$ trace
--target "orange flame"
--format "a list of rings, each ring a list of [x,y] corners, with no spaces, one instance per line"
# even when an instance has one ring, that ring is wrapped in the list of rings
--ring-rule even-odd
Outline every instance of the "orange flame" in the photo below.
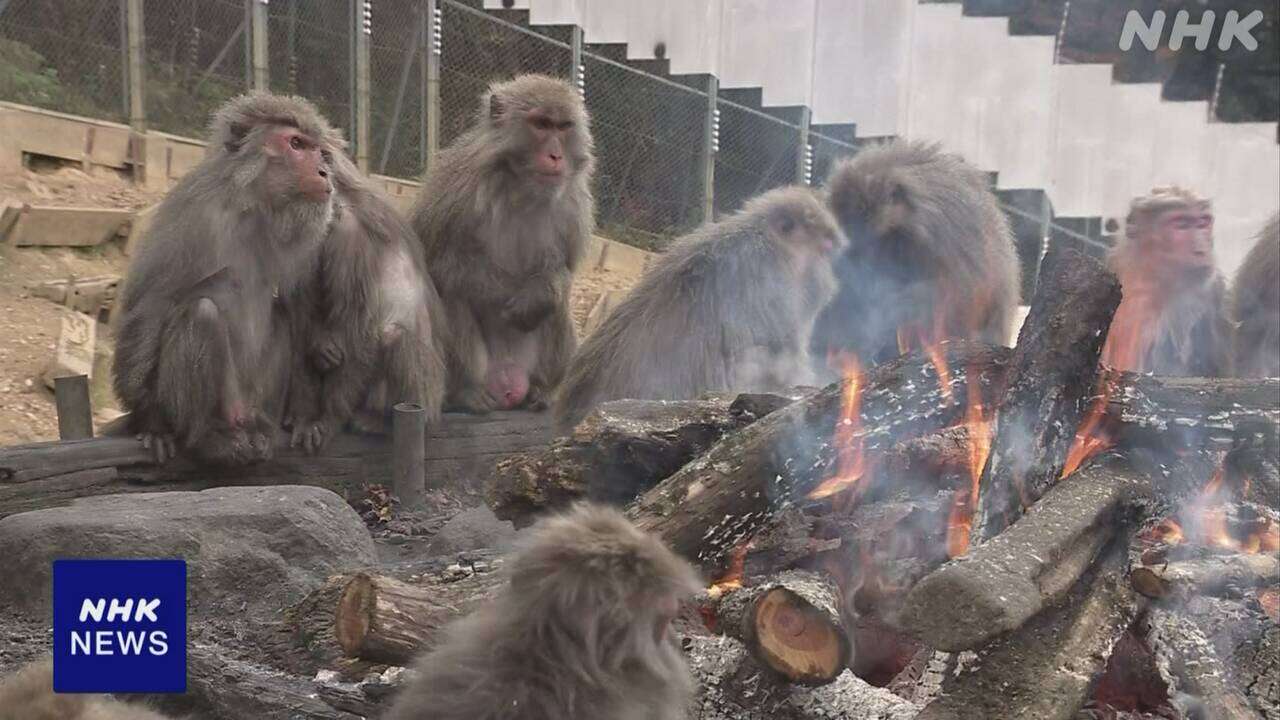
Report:
[[[927,333],[922,327],[913,324],[900,327],[897,331],[897,341],[900,354],[904,354],[919,346],[935,369],[941,392],[947,404],[954,402],[954,396],[951,385],[951,375],[945,354],[940,343],[945,337],[942,319],[942,308],[940,305],[932,333]]]
[[[956,494],[949,517],[947,539],[949,557],[954,558],[965,554],[969,547],[973,518],[979,493],[980,479],[990,453],[993,431],[991,420],[985,415],[977,370],[970,369],[968,377],[968,393],[969,399],[962,425],[968,429],[968,469],[970,477],[970,486],[967,491],[961,491]]]
[[[1151,543],[1161,543],[1169,545],[1176,545],[1181,543],[1185,538],[1184,532],[1181,525],[1174,518],[1167,518],[1143,534],[1142,539]]]
[[[730,591],[742,588],[746,557],[753,544],[752,540],[746,540],[733,549],[730,555],[729,566],[724,575],[714,582],[708,589],[707,594],[713,598],[717,598]]]
[[[1228,499],[1225,495],[1226,481],[1225,455],[1224,460],[1219,464],[1212,477],[1200,494],[1182,513],[1192,528],[1192,539],[1202,545],[1227,549],[1250,554],[1280,551],[1280,525],[1269,518],[1263,517],[1249,524],[1244,540],[1239,539],[1228,521],[1225,504]],[[1248,488],[1248,479],[1244,479],[1243,487]],[[1236,527],[1237,532],[1245,533],[1242,528]]]
[[[1075,472],[1087,460],[1115,445],[1107,426],[1107,407],[1112,390],[1112,385],[1104,372],[1098,382],[1098,395],[1091,404],[1086,416],[1081,422],[1074,436],[1073,444],[1069,450],[1059,479],[1065,478]]]
[[[1270,618],[1275,623],[1280,624],[1280,588],[1269,588],[1260,591],[1258,595],[1258,602],[1262,609]]]
[[[865,473],[866,467],[860,410],[864,380],[860,364],[856,356],[845,352],[834,359],[839,365],[845,381],[840,415],[833,436],[837,454],[835,475],[823,481],[808,494],[809,499],[816,500],[833,496],[855,486]]]

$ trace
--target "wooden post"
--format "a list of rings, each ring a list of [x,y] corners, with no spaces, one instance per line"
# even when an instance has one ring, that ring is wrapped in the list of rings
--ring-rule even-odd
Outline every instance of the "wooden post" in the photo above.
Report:
[[[393,407],[392,474],[393,491],[400,501],[400,508],[413,510],[423,507],[425,500],[425,451],[426,417],[423,406],[413,403],[399,403]]]
[[[703,154],[703,222],[710,222],[714,220],[714,193],[715,159],[719,149],[720,112],[717,106],[718,80],[715,76],[709,76],[706,90],[707,102],[706,115],[704,125]]]
[[[60,440],[75,440],[93,438],[93,428],[88,378],[85,374],[55,378],[55,399],[58,421]]]
[[[443,15],[439,0],[428,0],[426,18],[426,62],[424,68],[424,143],[423,171],[428,167],[440,145],[440,117],[441,113],[440,94],[442,51],[442,25]]]
[[[132,130],[136,133],[146,132],[144,93],[144,39],[143,0],[125,0],[125,29],[127,41],[127,66],[129,119]]]
[[[265,92],[269,90],[268,53],[268,11],[267,0],[250,0],[250,28],[251,88],[256,91]]]

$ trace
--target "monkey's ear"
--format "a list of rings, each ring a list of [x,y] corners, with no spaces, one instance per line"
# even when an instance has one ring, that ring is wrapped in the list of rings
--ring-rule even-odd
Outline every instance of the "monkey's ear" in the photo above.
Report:
[[[224,144],[227,151],[231,153],[238,151],[243,144],[244,140],[251,128],[248,124],[240,122],[231,122],[228,127],[229,138]]]

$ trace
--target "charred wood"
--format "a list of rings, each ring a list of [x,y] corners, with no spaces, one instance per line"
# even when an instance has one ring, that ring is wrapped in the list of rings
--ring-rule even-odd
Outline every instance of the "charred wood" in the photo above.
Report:
[[[1171,690],[1171,701],[1182,710],[1218,720],[1253,720],[1257,716],[1250,707],[1247,699],[1228,677],[1213,645],[1193,622],[1173,611],[1153,606],[1148,612],[1143,622],[1147,640],[1157,656],[1157,666]]]
[[[1130,578],[1134,589],[1147,597],[1158,598],[1169,596],[1185,598],[1195,594],[1217,595],[1228,590],[1236,593],[1253,588],[1273,587],[1280,582],[1280,558],[1268,553],[1248,554],[1239,553],[1191,560],[1181,560],[1136,567],[1131,571]]]

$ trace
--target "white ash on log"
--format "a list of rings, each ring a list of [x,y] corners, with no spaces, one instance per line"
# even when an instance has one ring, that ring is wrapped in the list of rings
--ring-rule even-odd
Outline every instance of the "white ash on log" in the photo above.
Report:
[[[771,395],[742,395],[736,399],[717,396],[683,401],[620,400],[604,403],[591,412],[569,436],[556,439],[547,447],[530,450],[498,461],[485,486],[486,502],[500,519],[511,520],[518,528],[530,524],[539,513],[563,507],[582,497],[621,505],[627,503],[699,455],[727,433],[747,425],[771,411],[790,403],[795,398]]]
[[[974,538],[985,542],[1018,519],[1023,507],[1038,500],[1058,478],[1074,438],[1074,432],[1089,411],[1086,400],[1095,390],[1099,356],[1121,296],[1119,280],[1099,262],[1071,248],[1053,244],[1043,261],[1035,295],[1021,330],[1006,377],[1004,395],[996,407],[994,442],[979,484],[979,503],[974,516]]]
[[[1146,638],[1157,657],[1157,667],[1171,690],[1171,701],[1184,712],[1215,720],[1254,720],[1257,716],[1243,693],[1231,680],[1213,645],[1193,622],[1173,611],[1153,606],[1143,620]]]
[[[725,436],[708,451],[641,496],[628,512],[641,528],[658,534],[675,551],[713,566],[723,566],[722,558],[755,533],[771,511],[798,499],[835,474],[836,451],[830,439],[841,413],[846,382],[836,383],[767,416],[737,432]],[[866,452],[883,452],[902,438],[923,435],[956,424],[964,408],[944,401],[933,365],[924,355],[914,354],[872,368],[863,379],[861,416]],[[968,374],[958,368],[981,367],[992,377],[1007,355],[1007,350],[959,342],[945,344],[949,366],[958,370],[952,374],[952,394],[957,397],[965,396]]]
[[[1149,493],[1149,478],[1118,457],[1107,456],[1056,484],[1033,508],[1003,533],[925,577],[910,592],[896,621],[897,627],[933,647],[951,652],[976,648],[998,636],[1020,628],[1044,608],[1058,601],[1092,564],[1099,551],[1124,527],[1130,502]]]
[[[1241,688],[1255,712],[1266,720],[1280,720],[1280,623],[1257,605],[1258,597],[1264,593],[1280,593],[1280,588],[1273,587],[1240,600],[1234,600],[1205,596],[1194,596],[1175,608],[1178,615],[1193,622],[1202,635],[1212,644],[1217,658],[1222,662],[1217,671],[1226,673],[1234,687]]]
[[[710,601],[710,611],[715,620],[716,629],[742,641],[761,665],[775,671],[789,682],[813,686],[831,683],[847,668],[851,658],[852,648],[848,634],[841,621],[838,590],[827,576],[809,571],[787,571],[768,578],[753,586],[729,591],[716,601]]]
[[[1099,562],[1056,604],[1047,608],[1018,632],[1000,637],[975,653],[962,653],[959,669],[944,677],[941,694],[919,714],[915,720],[973,720],[981,717],[1004,720],[1074,720],[1087,699],[1095,678],[1103,671],[1114,647],[1137,615],[1136,597],[1125,579],[1126,551],[1123,541],[1105,551]]]
[[[1178,560],[1135,567],[1129,574],[1134,590],[1150,598],[1162,598],[1168,596],[1185,598],[1195,594],[1215,595],[1227,590],[1238,592],[1245,589],[1272,587],[1280,583],[1280,558],[1268,553],[1246,554],[1234,554],[1186,560]]]
[[[406,665],[417,655],[433,647],[440,640],[443,628],[453,620],[467,614],[494,595],[504,580],[500,572],[474,574],[453,583],[427,577],[421,584],[410,584],[391,577],[361,573],[352,576],[345,586],[334,613],[333,624],[335,638],[348,656],[394,665]]]
[[[742,643],[730,636],[693,636],[684,637],[682,642],[698,685],[698,694],[689,714],[689,720],[912,720],[920,708],[898,697],[887,690],[870,686],[846,670],[833,683],[811,688],[782,682],[770,671],[761,668]]]

